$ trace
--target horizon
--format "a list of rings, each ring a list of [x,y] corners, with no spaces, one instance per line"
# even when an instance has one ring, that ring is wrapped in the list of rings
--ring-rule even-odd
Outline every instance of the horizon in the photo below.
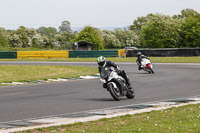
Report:
[[[127,28],[131,25],[127,26],[112,26],[98,27],[93,27],[98,29],[101,30],[109,30],[114,31],[114,30],[119,28],[122,29],[129,29]],[[74,33],[76,31],[80,31],[85,27],[79,26],[81,27],[75,26],[77,27],[71,27],[71,29]],[[0,28],[4,28],[6,30],[16,30],[21,26],[17,27],[16,29],[7,29],[3,27],[0,27]],[[39,28],[40,28],[40,27],[36,28],[29,27],[23,26],[30,29],[35,29],[35,30]],[[56,28],[57,30],[58,32],[59,30],[59,28],[53,27],[51,28]],[[45,27],[46,26],[41,26],[41,27]],[[47,26],[46,28],[48,28]]]
[[[1,16],[0,27],[7,29],[17,29],[20,25],[24,26],[28,28],[32,28],[36,29],[43,26],[48,27],[53,27],[57,28],[61,25],[62,21],[66,20],[70,22],[72,27],[84,27],[89,25],[93,27],[122,27],[132,25],[134,20],[135,20],[139,17],[145,16],[151,13],[153,14],[158,13],[171,16],[180,14],[183,9],[189,8],[194,10],[200,13],[200,1],[198,0],[147,0],[149,1],[143,0],[138,1],[134,0],[88,0],[54,0],[19,0],[15,1],[11,0],[0,0],[0,18]]]

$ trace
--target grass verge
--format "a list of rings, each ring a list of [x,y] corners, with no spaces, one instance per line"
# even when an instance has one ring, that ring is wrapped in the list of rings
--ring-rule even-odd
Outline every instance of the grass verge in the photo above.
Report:
[[[69,133],[133,133],[137,132],[148,133],[176,133],[174,132],[182,133],[180,132],[187,133],[196,133],[200,132],[200,104],[195,104],[197,105],[189,105],[176,108],[172,108],[164,110],[156,111],[154,111],[146,113],[131,115],[127,115],[119,117],[111,118],[107,119],[103,119],[96,121],[87,122],[83,123],[79,123],[68,125],[63,125],[55,127],[43,128],[18,132],[16,133],[29,133],[27,132],[36,133],[64,133],[62,132]]]
[[[189,105],[176,108],[172,108],[164,110],[148,112],[149,113],[144,113],[132,115],[127,115],[119,117],[111,118],[107,119],[103,119],[96,121],[87,122],[83,123],[79,123],[68,125],[64,125],[46,128],[41,128],[33,130],[29,130],[16,133],[29,133],[27,132],[36,133],[64,133],[62,132],[69,133],[133,133],[137,132],[148,133],[176,133],[174,132],[182,133],[180,132],[187,133],[196,133],[200,132],[200,104],[195,104],[197,105]]]
[[[59,78],[71,78],[88,75],[93,75],[98,73],[97,68],[86,67],[76,66],[58,66],[40,65],[0,65],[0,83],[18,82],[29,81],[40,80],[44,80],[54,78],[52,79]]]
[[[200,57],[149,57],[151,60],[151,62],[156,63],[200,63]],[[97,59],[95,58],[73,58],[59,59],[55,59],[51,58],[53,59],[0,59],[0,61],[58,61],[75,62],[96,62]],[[107,60],[110,60],[114,62],[128,62],[135,63],[136,61],[136,57],[121,58],[115,57],[111,57],[113,58],[107,58]]]

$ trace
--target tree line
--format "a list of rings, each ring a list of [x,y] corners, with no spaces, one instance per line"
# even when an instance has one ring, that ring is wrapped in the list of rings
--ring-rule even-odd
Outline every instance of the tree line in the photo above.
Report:
[[[146,16],[137,18],[130,27],[131,30],[136,31],[140,37],[141,43],[141,47],[148,48],[193,48],[200,47],[200,14],[196,11],[192,9],[185,9],[181,11],[181,14],[170,17],[171,16],[160,14],[149,14]]]
[[[186,48],[191,47],[193,48],[200,47],[200,14],[196,11],[192,9],[183,9],[180,14],[172,16],[161,14],[149,14],[145,16],[139,17],[135,20],[134,20],[132,25],[127,28],[123,29],[107,30],[101,30],[91,26],[86,26],[79,32],[75,32],[71,30],[71,25],[69,21],[63,21],[61,25],[58,29],[51,27],[41,27],[37,29],[28,28],[21,26],[16,30],[7,30],[3,28],[0,28],[0,50],[27,49],[27,48],[36,49],[53,49],[68,50],[72,50],[74,42],[83,41],[87,41],[93,43],[95,50],[109,49],[113,49],[123,48],[127,46],[133,46],[141,48]]]

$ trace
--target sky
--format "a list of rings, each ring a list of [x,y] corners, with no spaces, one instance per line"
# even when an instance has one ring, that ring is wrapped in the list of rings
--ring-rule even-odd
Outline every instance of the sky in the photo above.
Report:
[[[20,26],[24,26],[28,28],[34,28],[36,29],[43,26],[48,27],[53,27],[57,28],[61,25],[62,21],[66,20],[70,22],[72,27],[83,27],[87,26],[100,27],[119,27],[128,26],[132,24],[134,20],[135,20],[139,17],[145,16],[150,13],[159,13],[172,16],[175,15],[180,14],[182,10],[188,8],[196,10],[200,13],[200,0],[0,0],[0,27],[7,29],[16,29]]]

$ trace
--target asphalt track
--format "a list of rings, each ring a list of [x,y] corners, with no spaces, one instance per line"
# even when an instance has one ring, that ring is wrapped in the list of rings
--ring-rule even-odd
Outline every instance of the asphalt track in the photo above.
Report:
[[[113,107],[157,101],[170,99],[187,97],[196,96],[200,95],[200,64],[177,64],[173,63],[167,64],[155,63],[154,68],[155,74],[149,74],[143,71],[138,71],[135,63],[117,63],[126,71],[129,77],[136,94],[135,98],[131,100],[124,98],[120,101],[114,101],[110,94],[106,90],[102,88],[102,85],[98,79],[79,80],[75,81],[60,82],[46,83],[26,85],[12,86],[0,86],[0,123],[4,122],[48,116],[70,113]],[[93,67],[97,67],[96,63],[92,63],[60,62],[13,62],[14,61],[0,62],[0,65],[65,65],[88,66]]]

